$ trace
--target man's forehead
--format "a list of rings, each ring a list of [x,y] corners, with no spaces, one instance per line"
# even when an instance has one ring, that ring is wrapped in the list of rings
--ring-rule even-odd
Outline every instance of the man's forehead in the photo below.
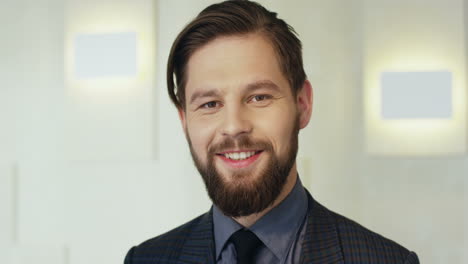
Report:
[[[221,37],[211,41],[195,51],[190,58],[187,65],[187,70],[186,95],[189,102],[191,101],[191,94],[208,91],[212,91],[228,89],[239,89],[278,88],[289,84],[280,68],[274,49],[267,39],[259,34],[246,34],[238,36]]]
[[[256,59],[262,57],[262,59],[275,60],[275,66],[279,66],[276,54],[273,45],[269,39],[258,33],[250,33],[249,34],[222,36],[214,39],[195,49],[189,57],[187,63],[187,72],[204,70],[205,69],[212,65],[216,67],[234,65],[235,62],[244,61],[260,62]],[[219,65],[215,63],[219,61]],[[268,63],[271,64],[272,60]]]

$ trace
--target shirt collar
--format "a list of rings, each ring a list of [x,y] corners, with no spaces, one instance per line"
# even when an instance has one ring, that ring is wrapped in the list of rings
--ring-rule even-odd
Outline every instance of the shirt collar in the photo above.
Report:
[[[292,190],[282,202],[262,217],[250,228],[272,253],[280,260],[286,256],[290,247],[294,241],[307,212],[308,201],[306,193],[298,176],[297,180]],[[227,241],[233,233],[244,227],[231,218],[224,215],[215,204],[213,208],[214,234],[215,238],[216,259],[218,259]]]
[[[213,205],[213,215],[214,235],[215,239],[216,259],[218,259],[224,246],[233,233],[243,228],[243,226],[238,223],[231,218],[223,214],[219,208],[215,205]]]

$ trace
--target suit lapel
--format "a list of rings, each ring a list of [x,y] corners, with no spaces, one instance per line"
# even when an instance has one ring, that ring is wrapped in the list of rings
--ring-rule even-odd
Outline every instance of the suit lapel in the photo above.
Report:
[[[344,263],[337,230],[335,223],[328,210],[313,199],[309,192],[307,192],[309,204],[306,232],[302,246],[301,259],[301,263],[325,264],[336,263]]]
[[[189,233],[181,252],[177,263],[189,263],[193,264],[195,263],[214,264],[214,237],[213,232],[212,213],[212,209],[209,212],[202,216],[200,220],[193,228],[190,233]]]

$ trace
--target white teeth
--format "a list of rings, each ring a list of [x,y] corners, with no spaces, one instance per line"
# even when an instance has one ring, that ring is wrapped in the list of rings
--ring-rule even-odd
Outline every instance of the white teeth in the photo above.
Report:
[[[249,158],[255,154],[255,151],[252,151],[248,152],[240,152],[226,153],[223,155],[227,158],[234,160],[243,160]]]
[[[240,153],[239,157],[240,155],[240,159],[245,159],[247,155],[245,152],[241,152],[243,153]]]

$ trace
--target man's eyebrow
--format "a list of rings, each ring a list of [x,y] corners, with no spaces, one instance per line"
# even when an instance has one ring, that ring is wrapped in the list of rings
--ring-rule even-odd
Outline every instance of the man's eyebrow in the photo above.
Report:
[[[277,91],[280,91],[280,88],[273,82],[269,80],[261,80],[248,84],[245,89],[246,92],[252,92],[258,89],[265,88]],[[206,97],[219,97],[220,94],[218,90],[214,90],[200,91],[194,92],[191,96],[189,102],[189,104],[191,104],[198,99]]]
[[[207,91],[198,91],[193,93],[190,98],[190,104],[191,104],[196,100],[200,98],[207,97],[215,97],[219,96],[219,92],[216,90],[209,90]]]
[[[257,81],[253,83],[248,84],[246,88],[247,93],[248,92],[251,92],[258,89],[265,88],[277,91],[280,91],[280,89],[278,85],[277,85],[273,82],[269,80],[260,80],[262,81]]]

